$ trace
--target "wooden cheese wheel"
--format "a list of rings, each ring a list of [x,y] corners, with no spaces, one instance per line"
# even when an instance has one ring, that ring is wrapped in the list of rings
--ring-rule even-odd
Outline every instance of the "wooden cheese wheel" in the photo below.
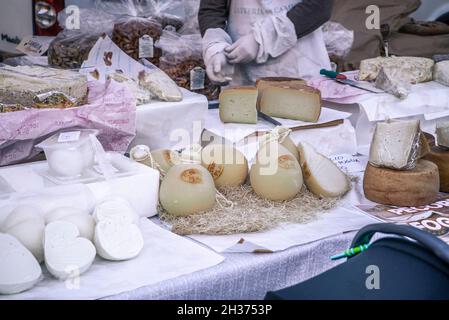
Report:
[[[438,168],[434,163],[424,160],[419,160],[415,169],[406,171],[401,171],[375,167],[370,164],[368,164],[365,174],[364,181],[364,190],[366,198],[374,202],[386,205],[405,207],[425,206],[437,200],[440,185]]]
[[[432,162],[437,165],[439,169],[440,181],[440,191],[442,192],[449,193],[449,150],[434,145],[424,159]]]

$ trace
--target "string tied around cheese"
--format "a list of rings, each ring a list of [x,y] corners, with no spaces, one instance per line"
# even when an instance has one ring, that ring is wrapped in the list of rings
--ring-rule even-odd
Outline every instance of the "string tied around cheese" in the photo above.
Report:
[[[278,142],[282,144],[288,137],[292,132],[292,130],[288,128],[280,126],[278,126],[269,132],[264,136],[262,137],[261,146],[262,147],[273,142]]]

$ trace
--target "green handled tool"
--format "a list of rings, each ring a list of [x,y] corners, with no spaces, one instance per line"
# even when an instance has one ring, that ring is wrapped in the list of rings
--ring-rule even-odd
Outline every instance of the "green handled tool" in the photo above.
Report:
[[[362,252],[366,251],[369,247],[370,246],[369,244],[365,244],[355,248],[351,248],[345,251],[344,252],[331,257],[331,260],[337,260],[345,258],[349,258],[354,256]]]
[[[322,69],[320,72],[320,74],[325,76],[338,82],[342,84],[349,85],[369,92],[378,94],[379,93],[386,93],[382,90],[378,89],[371,85],[365,82],[351,80],[349,79],[343,74],[336,72],[328,70]]]

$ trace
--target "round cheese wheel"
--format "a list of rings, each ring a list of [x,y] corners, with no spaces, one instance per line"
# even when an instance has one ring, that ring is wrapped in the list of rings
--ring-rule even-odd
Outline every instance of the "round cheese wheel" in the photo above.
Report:
[[[215,204],[216,192],[214,181],[210,173],[205,168],[200,165],[192,164],[183,164],[174,166],[170,169],[161,184],[160,191],[160,202],[164,209],[170,214],[177,216],[186,216],[209,210],[213,208]]]
[[[383,168],[378,168],[368,164],[365,174],[364,181],[364,190],[366,198],[374,202],[387,205],[406,207],[411,207],[428,205],[436,200],[438,195],[440,182],[438,168],[434,163],[424,160],[420,160],[417,165],[413,170],[403,171],[394,170]]]
[[[225,187],[235,187],[244,183],[248,175],[248,162],[243,154],[231,145],[219,144],[213,144],[204,148],[201,154],[202,164],[211,174],[214,179],[216,187],[220,188]]]
[[[449,193],[449,149],[445,149],[436,146],[431,148],[431,150],[424,159],[432,162],[438,166],[440,178],[440,191],[442,192]]]

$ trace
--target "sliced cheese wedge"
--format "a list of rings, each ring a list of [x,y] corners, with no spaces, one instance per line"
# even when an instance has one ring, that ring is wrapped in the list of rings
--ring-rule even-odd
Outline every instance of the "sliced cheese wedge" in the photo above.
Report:
[[[369,160],[374,166],[383,167],[400,170],[413,169],[420,155],[420,124],[419,120],[400,121],[396,120],[393,120],[377,124],[373,139],[371,146]]]
[[[300,143],[298,147],[300,156],[300,163],[302,167],[305,183],[309,190],[316,195],[322,197],[340,197],[346,194],[350,189],[350,184],[349,179],[338,167],[335,163],[323,155],[317,152],[312,146],[307,143]]]
[[[42,273],[41,267],[35,257],[16,239],[10,235],[0,233],[0,294],[16,294],[30,289],[40,281]]]
[[[314,88],[305,85],[291,84],[293,85],[277,86],[273,86],[265,88],[260,103],[260,110],[269,116],[316,123],[319,119],[321,112],[322,104],[320,91]]]
[[[96,254],[95,248],[91,241],[81,237],[78,228],[72,223],[61,221],[57,221],[49,224],[45,227],[44,240],[45,262],[48,271],[55,277],[62,280],[79,276],[88,270],[94,261]]]
[[[225,89],[220,93],[219,102],[219,112],[221,121],[225,123],[235,123],[256,124],[258,119],[256,106],[258,95],[258,91],[256,87],[236,87],[234,88],[229,88]]]
[[[256,81],[256,86],[258,90],[258,98],[257,107],[260,111],[260,107],[261,97],[262,97],[264,92],[267,87],[276,86],[280,86],[303,85],[307,85],[307,82],[304,80],[295,78],[283,77],[263,77],[265,78],[261,78]]]
[[[104,221],[100,221],[95,228],[95,233],[94,242],[98,255],[107,260],[116,261],[122,261],[132,259],[139,255],[144,245],[144,241],[140,230],[137,225],[129,223],[122,223],[121,221],[108,220]]]

